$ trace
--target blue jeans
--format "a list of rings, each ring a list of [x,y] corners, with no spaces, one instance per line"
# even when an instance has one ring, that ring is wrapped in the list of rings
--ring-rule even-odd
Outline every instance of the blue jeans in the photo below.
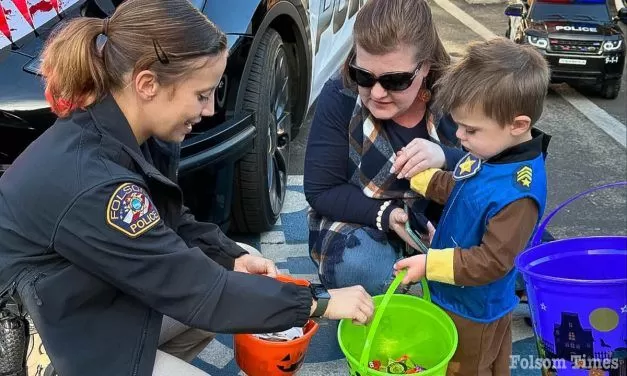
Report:
[[[394,277],[393,272],[393,266],[395,262],[403,257],[402,253],[403,245],[399,242],[392,244],[386,237],[376,238],[363,228],[359,228],[347,234],[346,240],[340,247],[336,246],[321,250],[321,263],[318,267],[321,282],[329,289],[360,285],[364,287],[368,293],[374,296],[385,293]]]

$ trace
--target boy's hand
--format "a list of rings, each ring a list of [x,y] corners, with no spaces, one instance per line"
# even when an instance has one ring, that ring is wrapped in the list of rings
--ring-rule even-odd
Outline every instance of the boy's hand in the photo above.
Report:
[[[440,145],[425,139],[419,138],[415,138],[398,152],[394,163],[392,167],[391,173],[397,173],[397,178],[401,179],[405,178],[409,179],[418,173],[430,168],[443,168],[445,163],[445,155]]]
[[[401,283],[403,284],[407,284],[420,281],[425,276],[426,272],[426,254],[420,254],[407,258],[403,259],[397,262],[394,266],[395,271],[394,274],[396,275],[403,269],[407,269],[407,273],[403,279]]]

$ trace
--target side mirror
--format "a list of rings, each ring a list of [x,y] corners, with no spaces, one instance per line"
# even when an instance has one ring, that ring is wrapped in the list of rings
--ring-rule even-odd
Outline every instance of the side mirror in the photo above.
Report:
[[[627,24],[627,7],[622,7],[618,12],[618,17],[622,23]]]
[[[508,5],[504,13],[508,16],[515,17],[522,17],[522,16],[524,12],[524,8],[523,4],[517,3],[516,4],[512,4]]]

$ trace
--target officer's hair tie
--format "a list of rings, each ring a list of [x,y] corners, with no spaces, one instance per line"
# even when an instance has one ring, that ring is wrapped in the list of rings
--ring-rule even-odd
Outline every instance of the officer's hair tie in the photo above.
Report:
[[[104,36],[108,36],[108,30],[110,18],[108,17],[107,17],[103,19],[102,33]]]

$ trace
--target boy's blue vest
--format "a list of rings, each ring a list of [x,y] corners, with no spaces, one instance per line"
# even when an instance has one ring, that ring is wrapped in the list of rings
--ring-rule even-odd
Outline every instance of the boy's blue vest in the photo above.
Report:
[[[537,203],[539,210],[538,222],[545,209],[547,190],[544,156],[541,154],[534,159],[525,161],[502,164],[483,163],[478,171],[473,176],[457,181],[446,204],[431,246],[435,250],[456,247],[466,249],[480,245],[489,220],[506,206],[516,200],[527,197],[532,199]],[[497,281],[481,286],[459,286],[430,281],[429,285],[433,302],[447,310],[474,321],[486,323],[500,318],[513,309],[519,302],[514,293],[516,272],[513,268],[509,273]],[[512,227],[511,232],[518,231]]]

